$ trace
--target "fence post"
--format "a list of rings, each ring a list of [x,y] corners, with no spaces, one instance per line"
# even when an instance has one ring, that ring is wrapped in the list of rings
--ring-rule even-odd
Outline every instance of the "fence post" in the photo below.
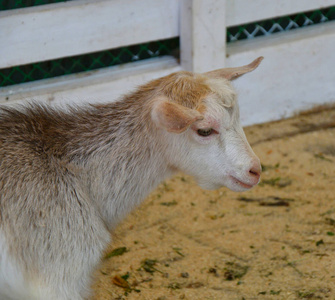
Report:
[[[224,67],[226,55],[226,0],[181,0],[180,25],[180,29],[181,65],[184,70],[195,72],[203,72],[219,68]]]

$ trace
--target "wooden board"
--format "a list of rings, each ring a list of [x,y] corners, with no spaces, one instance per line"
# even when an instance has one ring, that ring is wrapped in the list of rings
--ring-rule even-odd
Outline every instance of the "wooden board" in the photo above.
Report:
[[[178,18],[179,6],[178,0],[143,0],[139,1],[125,0],[98,0],[94,1],[88,0],[80,0],[61,3],[0,12],[0,69],[8,67],[93,52],[152,41],[179,36]]]

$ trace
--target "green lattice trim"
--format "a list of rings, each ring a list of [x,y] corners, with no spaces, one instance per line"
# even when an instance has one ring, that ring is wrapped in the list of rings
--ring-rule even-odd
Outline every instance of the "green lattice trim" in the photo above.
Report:
[[[56,3],[61,2],[65,2],[68,0],[0,0],[0,10],[7,10],[20,8],[24,8],[28,7],[41,5],[48,4]]]
[[[231,42],[263,36],[271,35],[275,33],[282,32],[317,24],[335,20],[335,7],[329,7],[329,8],[296,14],[257,22],[228,28],[227,33],[227,42]]]

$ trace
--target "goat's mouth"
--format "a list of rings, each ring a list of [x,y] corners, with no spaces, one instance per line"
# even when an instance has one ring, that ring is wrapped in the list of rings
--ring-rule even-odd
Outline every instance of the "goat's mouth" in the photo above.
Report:
[[[233,176],[230,176],[230,177],[233,181],[235,183],[239,186],[243,188],[244,189],[250,189],[256,185],[257,184],[254,184],[246,183],[240,180]]]

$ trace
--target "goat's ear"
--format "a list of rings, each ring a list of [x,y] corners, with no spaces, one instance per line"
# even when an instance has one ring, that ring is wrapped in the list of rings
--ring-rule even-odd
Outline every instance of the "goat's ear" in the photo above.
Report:
[[[181,133],[185,131],[194,123],[199,120],[203,120],[203,117],[197,110],[191,109],[175,103],[166,101],[157,101],[154,105],[152,112],[152,118],[154,122],[158,127],[166,129],[169,132],[177,133]]]
[[[229,80],[233,80],[245,74],[246,73],[250,72],[257,68],[263,59],[263,57],[259,57],[249,64],[244,66],[232,68],[225,68],[212,71],[204,73],[205,76],[212,78],[225,78]]]

